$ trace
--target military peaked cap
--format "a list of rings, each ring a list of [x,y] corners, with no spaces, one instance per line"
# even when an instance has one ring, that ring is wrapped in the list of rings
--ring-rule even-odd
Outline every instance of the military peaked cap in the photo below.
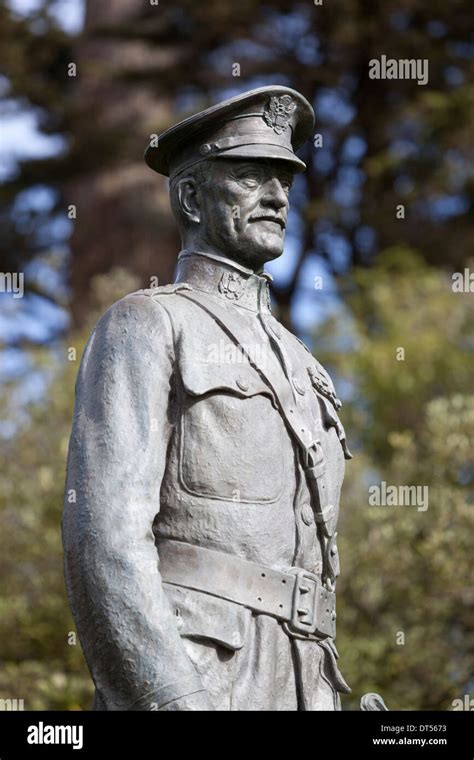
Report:
[[[145,161],[152,169],[172,179],[199,162],[209,159],[225,158],[278,159],[289,162],[295,172],[306,169],[304,162],[295,155],[295,151],[311,136],[314,126],[314,112],[308,101],[298,91],[282,86],[268,86],[255,89],[227,100],[189,117],[168,129],[159,136],[156,145],[150,143],[145,153]]]

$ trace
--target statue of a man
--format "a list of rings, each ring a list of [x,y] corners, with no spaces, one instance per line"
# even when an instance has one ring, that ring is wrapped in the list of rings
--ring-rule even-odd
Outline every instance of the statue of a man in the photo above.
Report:
[[[66,502],[63,525],[67,587],[80,639],[96,688],[96,710],[340,710],[339,692],[350,691],[337,666],[335,639],[335,581],[339,571],[335,529],[347,447],[338,411],[340,405],[329,376],[300,341],[272,316],[265,263],[282,255],[293,175],[306,167],[294,152],[311,136],[315,121],[311,106],[297,91],[274,85],[253,90],[194,115],[166,131],[146,152],[147,165],[170,178],[171,203],[183,242],[174,284],[136,292],[115,303],[96,325],[85,350],[77,382],[75,414],[68,461],[67,493],[74,489],[77,503]]]

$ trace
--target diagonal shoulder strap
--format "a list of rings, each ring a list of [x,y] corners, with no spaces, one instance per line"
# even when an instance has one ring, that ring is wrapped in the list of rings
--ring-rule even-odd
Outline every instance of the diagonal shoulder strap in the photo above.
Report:
[[[226,310],[214,301],[211,303],[209,297],[195,290],[186,292],[182,291],[176,294],[196,304],[214,320],[236,345],[272,391],[281,415],[301,454],[303,468],[311,495],[316,520],[324,536],[328,539],[335,537],[335,528],[333,518],[335,514],[335,506],[330,503],[326,459],[319,439],[315,439],[304,417],[292,401],[287,384],[277,377],[270,377],[261,363],[251,356],[247,348],[253,344],[255,337],[244,324],[237,325]],[[329,572],[328,577],[334,574]]]
[[[252,352],[251,347],[255,342],[255,334],[242,322],[238,324],[225,309],[215,302],[210,303],[209,297],[194,290],[190,292],[179,292],[178,295],[193,302],[209,315],[217,323],[244,355],[250,364],[272,391],[280,412],[299,448],[305,452],[313,444],[314,439],[312,434],[292,400],[287,383],[277,376],[270,377],[263,365],[257,358],[258,352]]]

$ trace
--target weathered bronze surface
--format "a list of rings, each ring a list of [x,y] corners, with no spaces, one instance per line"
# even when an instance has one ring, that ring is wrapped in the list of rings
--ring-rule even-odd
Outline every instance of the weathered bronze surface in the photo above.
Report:
[[[314,114],[302,95],[283,86],[257,89],[200,113],[170,129],[146,153],[147,164],[170,177],[171,202],[183,240],[174,284],[133,293],[112,306],[97,324],[85,350],[77,382],[75,414],[68,461],[67,494],[76,493],[76,503],[66,499],[63,526],[67,587],[80,639],[96,688],[96,710],[340,710],[339,693],[350,691],[338,668],[335,642],[335,584],[339,570],[336,530],[345,459],[350,457],[338,413],[340,404],[327,372],[296,337],[272,316],[265,263],[282,254],[288,214],[288,196],[295,171],[305,168],[293,152],[312,134]]]

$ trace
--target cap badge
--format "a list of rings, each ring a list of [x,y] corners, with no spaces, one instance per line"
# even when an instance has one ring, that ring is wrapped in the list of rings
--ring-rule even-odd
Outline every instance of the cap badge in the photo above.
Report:
[[[284,95],[280,96],[272,96],[267,103],[263,113],[263,117],[267,125],[273,129],[276,134],[281,134],[287,129],[292,115],[296,108],[297,104],[290,95]]]
[[[244,288],[242,280],[240,276],[233,272],[224,272],[218,285],[218,290],[228,298],[238,300],[244,292]]]

